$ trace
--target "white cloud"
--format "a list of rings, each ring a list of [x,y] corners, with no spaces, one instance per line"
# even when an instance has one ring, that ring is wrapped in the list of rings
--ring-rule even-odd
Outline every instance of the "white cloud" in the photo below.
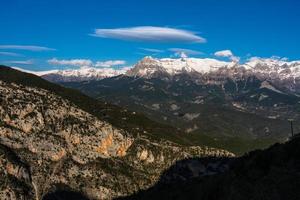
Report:
[[[97,61],[95,65],[95,67],[110,67],[118,65],[122,65],[126,64],[126,61],[122,60],[110,60],[106,61]]]
[[[82,68],[86,68],[101,67],[108,68],[113,66],[124,65],[126,64],[126,61],[122,60],[115,60],[99,61],[95,62],[95,63],[89,59],[81,59],[59,60],[55,58],[53,58],[47,61],[49,64],[56,65],[62,65],[73,66]]]
[[[54,65],[67,65],[81,67],[88,66],[92,66],[92,61],[88,59],[77,59],[63,60],[59,60],[55,58],[51,58],[53,59],[48,60],[48,63]]]
[[[0,55],[7,56],[20,57],[24,56],[21,54],[10,52],[0,52]]]
[[[6,63],[15,64],[22,64],[29,65],[33,64],[33,61],[31,60],[16,60],[14,61],[6,61]]]
[[[165,51],[163,50],[158,49],[146,48],[139,48],[139,49],[153,53],[162,53]]]
[[[220,51],[215,52],[215,54],[213,55],[220,57],[229,57],[233,56],[232,52],[229,50],[224,50]]]
[[[37,51],[53,51],[57,49],[55,49],[41,46],[27,45],[0,45],[0,49],[9,49],[22,50]]]
[[[168,50],[172,52],[174,52],[175,56],[182,57],[180,58],[185,58],[192,55],[198,55],[203,54],[202,52],[194,50],[189,49],[177,48],[169,48]]]
[[[215,56],[220,57],[224,57],[228,58],[233,61],[236,62],[237,62],[241,59],[238,57],[233,55],[232,51],[230,50],[220,50],[222,51],[218,51],[214,53]]]
[[[165,27],[143,26],[136,27],[121,28],[109,29],[95,29],[95,33],[90,35],[103,38],[109,38],[125,40],[136,41],[140,41],[161,42],[181,42],[198,43],[202,43],[206,42],[206,39],[202,37],[191,31],[180,29],[171,28]]]

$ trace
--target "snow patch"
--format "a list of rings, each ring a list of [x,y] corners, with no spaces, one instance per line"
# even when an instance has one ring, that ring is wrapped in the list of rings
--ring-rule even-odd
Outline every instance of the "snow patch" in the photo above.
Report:
[[[259,101],[261,101],[269,97],[268,95],[262,94],[261,94],[259,98]]]
[[[161,109],[160,108],[160,104],[152,104],[152,109],[157,110]]]
[[[175,111],[181,108],[175,104],[172,104],[170,107],[170,109],[173,111]]]
[[[186,113],[184,116],[185,120],[191,121],[197,118],[198,116],[199,118],[200,113]]]
[[[185,132],[188,133],[192,132],[198,129],[198,127],[195,123],[194,126],[186,129]]]
[[[233,102],[232,105],[236,108],[241,110],[245,110],[245,109],[241,104],[237,102]]]
[[[261,84],[260,88],[263,89],[261,88],[265,88],[273,91],[279,93],[284,94],[284,93],[274,87],[267,81],[263,81]]]

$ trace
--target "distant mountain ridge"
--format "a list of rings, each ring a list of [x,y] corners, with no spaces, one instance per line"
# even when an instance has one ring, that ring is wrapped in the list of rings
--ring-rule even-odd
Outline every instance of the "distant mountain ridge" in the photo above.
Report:
[[[282,59],[274,58],[265,59],[261,58],[253,58],[242,64],[235,62],[228,62],[210,58],[180,58],[176,59],[170,58],[157,59],[147,56],[141,60],[130,69],[128,68],[119,70],[115,70],[110,68],[91,68],[72,70],[63,70],[42,74],[41,76],[46,79],[53,82],[76,82],[94,80],[98,80],[123,74],[129,76],[148,78],[159,77],[170,77],[181,74],[188,74],[193,77],[196,81],[208,79],[209,83],[222,84],[222,79],[231,78],[238,79],[244,77],[254,76],[263,81],[267,80],[279,87],[290,92],[300,93],[300,61],[287,61]]]
[[[291,62],[275,59],[269,59],[253,58],[244,64],[240,64],[236,62],[226,62],[214,59],[204,58],[206,59],[192,58],[170,59],[169,58],[161,59],[155,59],[151,57],[146,57],[140,61],[131,69],[126,72],[126,75],[131,76],[149,78],[158,77],[163,75],[166,76],[173,76],[183,74],[187,74],[194,78],[195,81],[202,81],[202,83],[215,84],[223,84],[225,79],[244,79],[248,77],[254,76],[263,81],[266,80],[288,91],[299,93],[300,91],[300,61],[291,61]]]
[[[43,78],[52,82],[71,82],[76,81],[76,82],[92,80],[99,80],[110,77],[117,76],[126,72],[126,70],[117,70],[110,68],[93,68],[85,67],[87,68],[83,68],[74,70],[60,70],[54,71],[44,74],[41,75]]]

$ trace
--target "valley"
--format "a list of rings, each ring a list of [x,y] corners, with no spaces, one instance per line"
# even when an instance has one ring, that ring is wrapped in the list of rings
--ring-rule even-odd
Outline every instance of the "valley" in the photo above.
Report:
[[[300,200],[300,59],[299,55],[300,37],[300,1],[294,0],[263,1],[259,0],[174,0],[170,1],[154,0],[79,0],[73,1],[51,0],[2,0],[0,6],[0,200]]]
[[[92,79],[84,82],[58,82],[64,86],[77,89],[94,98],[135,111],[142,113],[153,120],[173,127],[184,133],[186,138],[193,144],[200,145],[208,145],[229,150],[241,155],[246,152],[258,148],[263,148],[277,141],[284,141],[289,137],[290,129],[289,119],[296,121],[295,132],[300,132],[299,122],[300,96],[291,89],[271,79],[262,72],[257,72],[261,67],[261,63],[252,71],[247,71],[241,66],[235,66],[231,63],[227,63],[228,67],[221,65],[219,69],[213,69],[213,71],[205,71],[205,65],[202,73],[195,72],[193,67],[189,72],[183,68],[189,66],[187,62],[174,59],[175,65],[169,64],[167,69],[161,67],[158,60],[146,57],[125,74],[114,77],[97,80]],[[267,62],[267,67],[278,68],[282,65],[275,66]],[[293,82],[292,88],[298,88],[297,82]],[[182,71],[176,67],[181,61]],[[178,71],[173,73],[172,69]],[[167,72],[168,68],[172,72]],[[142,71],[146,73],[140,75]],[[297,80],[298,76],[293,78]]]

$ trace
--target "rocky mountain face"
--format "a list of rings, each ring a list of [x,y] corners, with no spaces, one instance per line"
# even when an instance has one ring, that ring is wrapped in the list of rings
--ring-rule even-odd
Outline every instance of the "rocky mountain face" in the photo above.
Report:
[[[155,59],[151,57],[146,57],[139,62],[131,69],[126,72],[126,75],[131,76],[149,78],[158,77],[163,74],[171,79],[174,75],[185,74],[189,74],[197,82],[201,82],[205,84],[211,84],[222,85],[227,79],[238,80],[245,79],[249,77],[255,77],[262,81],[268,81],[275,85],[275,86],[288,92],[299,93],[300,91],[300,61],[293,61],[289,62],[284,60],[275,58],[271,59],[252,58],[247,62],[242,64],[235,62],[226,62],[214,59],[205,58],[205,59],[190,58],[172,59],[167,58],[161,59]]]
[[[136,194],[122,199],[198,199],[209,200],[213,199],[218,200],[234,200],[255,199],[276,200],[285,199],[296,200],[300,198],[300,193],[298,189],[300,182],[300,176],[299,172],[300,164],[300,149],[299,151],[300,140],[299,135],[284,144],[276,144],[265,150],[260,150],[254,151],[242,157],[230,159],[215,159],[214,163],[210,158],[208,164],[206,159],[189,159],[178,162],[169,169],[164,172],[159,181],[154,187]]]
[[[159,178],[160,174],[178,160],[195,156],[202,157],[206,156],[231,157],[235,155],[227,151],[203,146],[184,146],[157,136],[154,129],[141,129],[137,126],[131,130],[131,126],[139,119],[132,120],[136,115],[126,117],[135,122],[128,121],[128,126],[118,124],[112,125],[107,114],[102,118],[86,112],[91,108],[85,105],[82,101],[93,101],[77,92],[62,88],[42,80],[35,76],[19,72],[2,66],[0,72],[0,199],[46,199],[57,191],[76,191],[90,199],[109,199],[132,194],[137,191],[152,186]],[[120,112],[119,108],[111,107],[107,104],[111,114]],[[72,101],[72,95],[77,97],[80,101],[76,100]],[[59,91],[63,91],[63,95],[59,95]],[[151,123],[144,119],[145,124]],[[96,105],[100,102],[94,101]],[[106,116],[107,120],[103,120]]]

